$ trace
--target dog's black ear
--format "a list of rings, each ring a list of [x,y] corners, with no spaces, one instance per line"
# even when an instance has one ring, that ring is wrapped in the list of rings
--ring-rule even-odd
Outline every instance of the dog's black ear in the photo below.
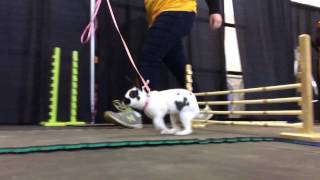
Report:
[[[142,85],[140,84],[137,86],[135,86],[139,89],[138,90],[142,92],[145,91]]]
[[[134,83],[135,87],[136,87],[141,90],[142,90],[142,84],[139,78],[136,78],[135,81],[135,85]]]

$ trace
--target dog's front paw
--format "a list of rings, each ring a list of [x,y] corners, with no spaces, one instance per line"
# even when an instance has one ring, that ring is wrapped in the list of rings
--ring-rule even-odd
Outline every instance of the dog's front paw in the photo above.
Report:
[[[175,135],[184,136],[185,135],[189,135],[193,132],[188,130],[182,130],[184,131],[179,131],[175,133]]]
[[[174,134],[178,131],[175,129],[164,129],[166,130],[162,130],[161,133],[162,134]]]

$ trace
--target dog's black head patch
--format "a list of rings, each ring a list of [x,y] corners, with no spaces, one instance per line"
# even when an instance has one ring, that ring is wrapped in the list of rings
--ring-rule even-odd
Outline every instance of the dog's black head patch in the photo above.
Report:
[[[131,100],[127,98],[125,98],[123,102],[127,105],[129,105],[131,102]]]
[[[180,111],[186,106],[189,106],[189,103],[187,98],[185,96],[183,100],[184,101],[175,101],[176,108]]]
[[[129,97],[132,98],[138,98],[136,99],[140,100],[140,98],[138,90],[132,90],[131,92],[130,90]]]

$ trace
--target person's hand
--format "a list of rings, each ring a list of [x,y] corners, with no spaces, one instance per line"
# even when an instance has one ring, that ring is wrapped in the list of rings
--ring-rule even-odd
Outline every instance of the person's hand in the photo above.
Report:
[[[210,27],[212,30],[216,30],[220,28],[222,26],[222,22],[223,22],[221,14],[215,13],[213,15],[212,13],[209,17],[209,23]]]

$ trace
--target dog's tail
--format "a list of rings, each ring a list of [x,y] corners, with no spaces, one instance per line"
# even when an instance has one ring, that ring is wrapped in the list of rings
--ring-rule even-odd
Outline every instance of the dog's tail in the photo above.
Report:
[[[213,116],[213,114],[210,114],[205,112],[201,112],[194,118],[197,119],[204,120],[208,120],[212,118]],[[209,105],[207,105],[202,109],[199,110],[201,111],[210,111],[212,110]]]

